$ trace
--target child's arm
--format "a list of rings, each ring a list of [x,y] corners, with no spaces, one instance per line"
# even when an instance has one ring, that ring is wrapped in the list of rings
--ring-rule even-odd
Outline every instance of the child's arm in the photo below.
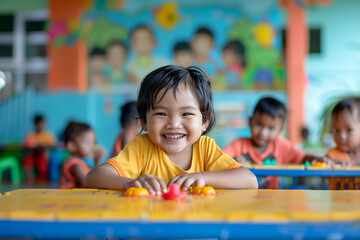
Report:
[[[175,177],[170,180],[168,185],[174,183],[178,183],[183,191],[187,191],[190,186],[202,186],[207,185],[211,186],[215,188],[226,189],[258,189],[258,184],[256,176],[250,171],[246,168],[242,167],[221,171],[208,171],[199,173],[185,174],[179,175]]]
[[[125,190],[129,187],[143,187],[147,189],[150,194],[161,194],[161,192],[166,192],[166,187],[165,183],[161,179],[149,174],[143,175],[136,179],[129,178],[120,176],[117,171],[112,165],[108,163],[103,164],[98,166],[88,173],[86,180],[85,187],[92,188],[101,188],[112,189]]]
[[[85,185],[85,183],[86,173],[84,171],[84,170],[80,164],[76,164],[69,168],[69,170],[70,174],[76,178],[79,185],[77,186],[82,187],[86,186]]]

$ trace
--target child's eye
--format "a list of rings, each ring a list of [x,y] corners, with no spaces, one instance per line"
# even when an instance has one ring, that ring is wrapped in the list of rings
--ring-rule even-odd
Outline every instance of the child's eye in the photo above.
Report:
[[[270,127],[269,130],[272,131],[276,128],[273,127]]]
[[[347,132],[349,133],[353,131],[354,130],[350,128],[346,130],[348,131]]]
[[[184,113],[183,116],[187,116],[194,115],[192,113]]]
[[[158,113],[153,114],[155,115],[162,116],[166,116],[166,114],[162,112],[158,112]]]

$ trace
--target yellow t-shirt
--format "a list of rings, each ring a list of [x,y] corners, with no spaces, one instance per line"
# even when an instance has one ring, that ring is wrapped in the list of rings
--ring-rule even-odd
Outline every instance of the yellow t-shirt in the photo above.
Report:
[[[50,147],[55,145],[56,138],[55,140],[55,138],[50,132],[44,131],[40,132],[32,132],[27,135],[25,142],[25,146],[32,147],[41,146]]]
[[[126,145],[122,151],[115,157],[108,160],[107,162],[114,166],[120,176],[136,179],[140,176],[146,174],[152,174],[162,179],[167,184],[171,178],[181,174],[208,171],[220,171],[233,168],[237,168],[241,165],[224,153],[221,150],[216,144],[214,140],[206,136],[201,136],[199,140],[195,143],[193,145],[192,161],[190,169],[184,170],[172,162],[166,154],[161,148],[150,141],[147,134],[143,134],[138,136]]]

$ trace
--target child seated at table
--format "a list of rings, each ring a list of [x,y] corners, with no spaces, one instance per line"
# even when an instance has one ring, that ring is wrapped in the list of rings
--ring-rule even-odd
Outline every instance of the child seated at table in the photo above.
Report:
[[[63,133],[64,141],[66,149],[70,152],[70,156],[66,159],[62,166],[60,188],[64,188],[68,189],[73,188],[79,188],[84,187],[85,179],[86,175],[91,169],[91,168],[85,159],[94,159],[95,166],[99,164],[101,160],[105,157],[105,150],[101,147],[96,145],[96,138],[95,133],[91,127],[88,124],[70,121]]]
[[[24,142],[24,145],[28,152],[24,159],[24,166],[26,173],[27,183],[32,183],[36,180],[43,182],[48,180],[49,160],[47,149],[55,146],[56,142],[56,139],[53,134],[46,130],[46,120],[44,116],[40,114],[34,115],[34,121],[35,131],[28,134]],[[37,172],[37,179],[34,178]]]
[[[168,190],[166,185],[178,183],[183,191],[187,191],[190,186],[200,186],[209,185],[215,188],[258,188],[257,179],[250,171],[222,152],[213,139],[204,135],[214,127],[215,116],[211,86],[208,77],[198,67],[190,67],[186,68],[172,65],[168,65],[150,72],[142,81],[138,95],[137,108],[142,128],[148,133],[139,135],[124,147],[118,155],[92,170],[87,176],[86,187],[95,188],[106,188],[124,190],[130,187],[144,187],[152,194],[160,195]]]
[[[339,166],[360,166],[360,97],[353,97],[351,98],[347,98],[337,103],[332,112],[332,132],[333,138],[337,146],[329,150],[326,154],[326,162],[331,166],[341,165]]]
[[[251,138],[239,138],[235,140],[222,150],[231,157],[232,157],[238,162],[245,165],[250,164],[255,164],[262,165],[265,161],[273,163],[276,161],[276,165],[293,164],[299,164],[303,163],[307,160],[312,161],[315,157],[306,155],[304,151],[298,149],[288,140],[279,136],[283,128],[286,116],[286,108],[281,102],[271,97],[264,97],[257,102],[252,117],[249,118],[249,122],[251,134]],[[279,177],[268,177],[262,179],[259,185],[262,188],[278,189],[278,185]]]
[[[126,103],[121,107],[121,113],[120,122],[122,129],[117,138],[113,148],[111,156],[115,156],[123,149],[125,145],[131,141],[141,130],[140,119],[139,121],[136,106],[137,105],[136,101],[130,101]]]

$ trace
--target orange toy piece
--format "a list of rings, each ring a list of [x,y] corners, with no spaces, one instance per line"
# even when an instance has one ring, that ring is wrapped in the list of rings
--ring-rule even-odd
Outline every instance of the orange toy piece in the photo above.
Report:
[[[163,194],[163,198],[167,200],[174,200],[178,199],[181,200],[185,200],[186,198],[186,193],[181,191],[180,192],[180,188],[179,184],[175,183],[174,183],[172,184],[171,184],[168,192]]]
[[[209,186],[195,186],[197,187],[192,187],[192,189],[191,193],[194,194],[200,194],[211,195],[215,195],[216,192],[215,191],[213,187]]]
[[[125,196],[128,197],[145,197],[149,196],[149,193],[147,189],[145,188],[133,187],[128,188],[125,192]]]
[[[325,162],[317,162],[312,165],[314,167],[322,167],[326,168],[327,167]]]

